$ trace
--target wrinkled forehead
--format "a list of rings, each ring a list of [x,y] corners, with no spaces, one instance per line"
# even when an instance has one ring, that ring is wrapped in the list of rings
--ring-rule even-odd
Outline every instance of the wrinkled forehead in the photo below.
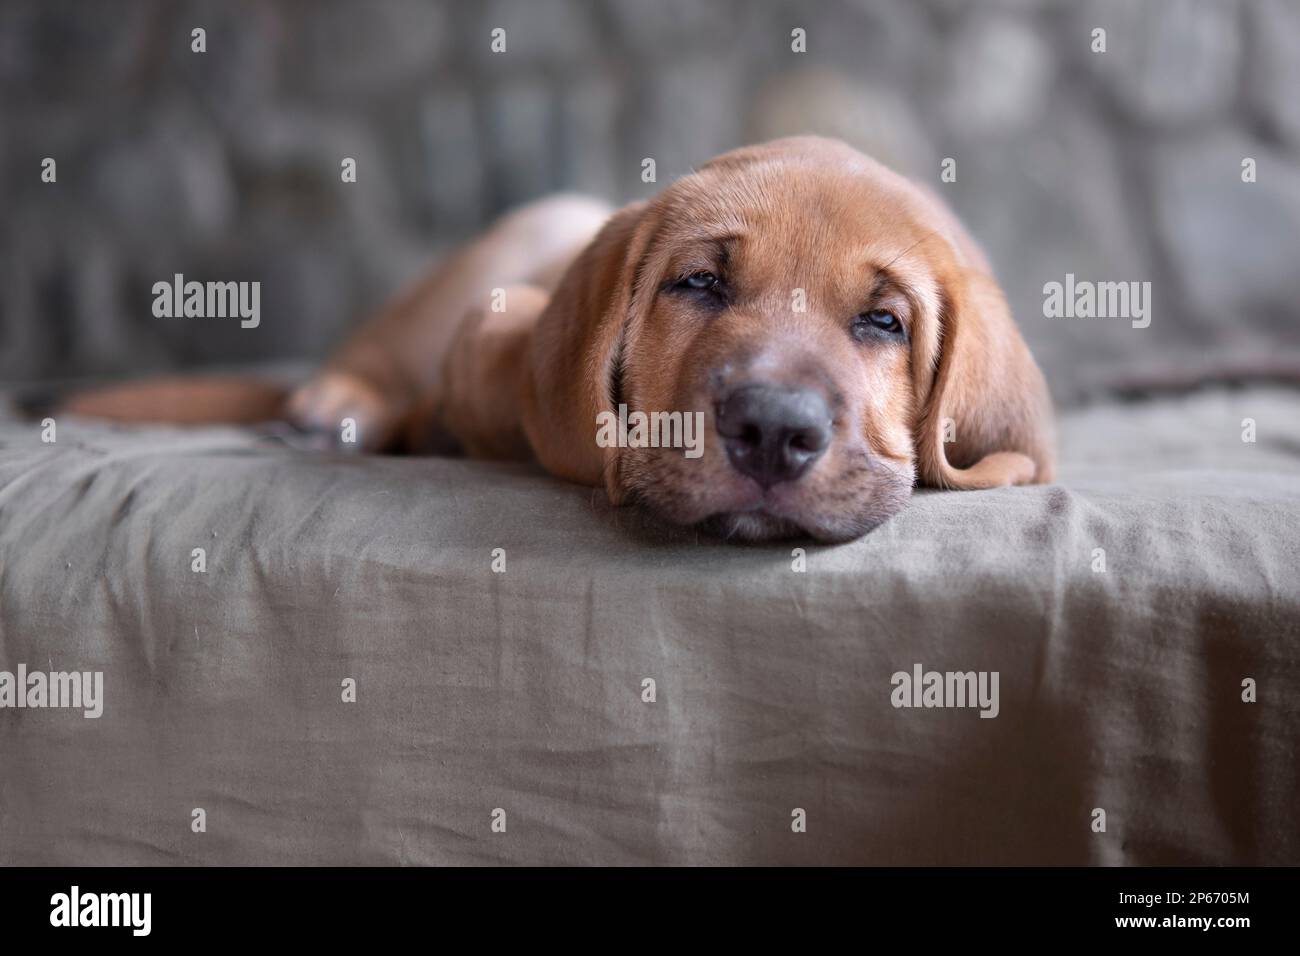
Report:
[[[746,265],[760,265],[775,280],[844,276],[857,270],[889,267],[922,283],[933,280],[927,261],[937,243],[946,243],[946,237],[939,234],[923,196],[911,184],[864,158],[864,164],[766,161],[703,170],[678,182],[661,196],[659,239],[671,248],[708,250],[712,247]]]

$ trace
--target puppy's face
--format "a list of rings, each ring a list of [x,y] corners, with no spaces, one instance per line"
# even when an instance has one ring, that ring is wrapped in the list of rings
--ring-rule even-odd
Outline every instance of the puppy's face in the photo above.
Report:
[[[939,278],[931,263],[933,230],[920,220],[895,181],[886,181],[865,166],[784,161],[747,163],[739,169],[708,169],[673,186],[658,202],[657,226],[638,277],[639,319],[628,327],[614,381],[615,402],[634,410],[703,413],[703,454],[688,458],[679,448],[637,447],[623,449],[618,469],[625,493],[677,524],[703,525],[723,536],[756,539],[803,534],[830,541],[857,537],[904,507],[915,479],[913,436],[917,410],[913,389],[912,344],[920,324],[936,320]]]
[[[800,137],[728,153],[644,203],[619,212],[569,271],[540,320],[531,351],[524,426],[535,454],[555,474],[604,485],[615,502],[639,502],[673,522],[746,540],[803,535],[836,542],[863,534],[904,507],[916,479],[943,488],[972,489],[1051,480],[1050,408],[1045,385],[978,250],[940,202],[841,142]],[[621,407],[652,420],[646,440],[610,444],[595,433]],[[703,425],[698,431],[662,427],[673,421]],[[663,447],[674,434],[692,447]]]

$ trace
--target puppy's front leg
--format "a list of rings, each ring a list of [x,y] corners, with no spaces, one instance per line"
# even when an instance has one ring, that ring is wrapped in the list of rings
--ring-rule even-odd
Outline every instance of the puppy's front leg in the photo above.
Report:
[[[289,395],[285,413],[289,422],[298,429],[319,438],[325,444],[347,449],[337,436],[345,433],[346,424],[350,423],[355,431],[355,441],[350,447],[363,451],[382,451],[393,445],[403,420],[410,413],[412,391],[395,372],[374,374],[326,367]]]
[[[528,385],[529,348],[534,327],[550,300],[549,293],[532,285],[506,287],[490,306],[472,309],[464,318],[447,354],[439,386],[425,395],[406,426],[406,450],[418,453],[443,453],[454,448],[474,458],[525,460],[532,456],[522,423],[522,392]]]

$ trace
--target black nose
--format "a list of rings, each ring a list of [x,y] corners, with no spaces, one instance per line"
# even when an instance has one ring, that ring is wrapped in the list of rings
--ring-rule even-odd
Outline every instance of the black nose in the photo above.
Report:
[[[797,479],[828,448],[832,435],[830,411],[823,396],[814,390],[758,385],[740,387],[729,394],[717,409],[716,427],[724,442],[732,465],[740,472],[753,478],[764,488],[786,481]]]

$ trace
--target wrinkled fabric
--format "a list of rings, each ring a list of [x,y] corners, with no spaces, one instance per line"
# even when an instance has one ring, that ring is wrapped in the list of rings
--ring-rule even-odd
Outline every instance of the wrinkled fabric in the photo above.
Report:
[[[903,513],[857,543],[732,546],[671,529],[530,467],[447,460],[349,457],[293,451],[240,429],[123,428],[64,419],[51,446],[34,423],[0,420],[0,669],[103,670],[104,716],[55,709],[0,709],[0,864],[669,864],[869,863],[1194,864],[1300,863],[1297,755],[1300,719],[1300,403],[1290,390],[1255,389],[1083,409],[1062,419],[1060,482],[1051,486],[972,492],[919,491]],[[928,670],[999,672],[1000,710],[894,708],[891,675],[919,664]],[[206,572],[192,571],[193,548],[206,549]],[[1258,702],[1242,702],[1245,679],[1256,681]],[[1257,441],[1242,442],[1244,418],[1256,422]],[[194,809],[205,810],[206,833],[192,832]],[[343,701],[345,679],[355,680],[356,702]]]

